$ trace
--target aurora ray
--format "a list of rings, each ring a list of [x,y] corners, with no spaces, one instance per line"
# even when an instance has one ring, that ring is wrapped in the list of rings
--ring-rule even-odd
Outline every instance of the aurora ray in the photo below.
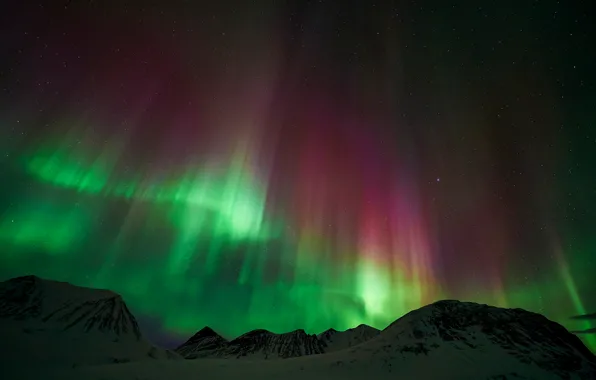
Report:
[[[216,3],[203,7],[196,1],[140,8],[113,3],[98,13],[95,1],[67,6],[16,4],[2,40],[0,130],[0,279],[28,274],[119,291],[155,337],[168,336],[164,344],[174,343],[207,325],[231,338],[256,327],[281,332],[302,328],[313,334],[331,328],[344,329],[363,323],[381,328],[412,309],[445,297],[537,311],[575,331],[595,329],[596,321],[568,318],[596,311],[595,251],[596,189],[593,161],[595,146],[591,41],[581,28],[591,25],[579,11],[558,12],[556,5],[542,4],[535,10],[490,5],[480,10],[434,4],[436,12],[385,2],[343,7],[341,13],[325,2],[261,6],[239,2],[233,8]],[[581,339],[596,351],[595,335],[581,333]],[[468,12],[487,12],[485,18]]]

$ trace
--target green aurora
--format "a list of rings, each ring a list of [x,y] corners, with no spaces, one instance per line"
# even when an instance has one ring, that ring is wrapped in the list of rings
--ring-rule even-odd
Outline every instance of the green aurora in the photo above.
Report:
[[[583,5],[558,2],[501,2],[473,7],[438,1],[424,7],[408,2],[364,2],[337,7],[330,2],[273,2],[268,7],[250,2],[120,2],[70,2],[66,5],[43,2],[15,2],[0,42],[0,234],[0,280],[27,274],[120,292],[150,339],[162,345],[175,345],[206,325],[229,338],[259,327],[280,333],[300,328],[312,333],[367,324],[381,329],[409,311],[440,299],[459,299],[538,312],[574,331],[595,329],[596,320],[570,318],[596,312],[596,124],[593,23]],[[577,334],[596,353],[596,334]]]

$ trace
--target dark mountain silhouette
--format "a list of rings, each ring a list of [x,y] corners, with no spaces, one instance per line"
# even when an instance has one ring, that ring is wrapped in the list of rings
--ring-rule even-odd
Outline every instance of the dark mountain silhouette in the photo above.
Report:
[[[198,373],[207,378],[221,378],[223,370],[231,378],[246,376],[263,379],[321,379],[338,378],[353,380],[369,377],[380,379],[406,378],[447,379],[596,379],[596,358],[578,338],[563,327],[539,314],[519,309],[506,309],[481,304],[451,300],[439,301],[408,313],[381,331],[365,325],[341,332],[330,329],[316,336],[301,330],[278,334],[262,329],[254,330],[228,341],[208,327],[201,329],[176,350],[185,357],[196,359],[153,366],[155,359],[181,358],[176,354],[154,347],[144,339],[135,318],[119,295],[111,291],[86,288],[27,275],[0,283],[0,366],[11,376],[17,373],[21,377],[37,371],[47,378],[52,374],[61,379],[72,378],[105,379],[154,378],[191,377]]]
[[[176,353],[154,347],[143,338],[137,322],[120,295],[108,290],[95,289],[76,286],[63,282],[47,280],[34,276],[23,276],[0,283],[0,343],[4,349],[1,359],[8,366],[18,366],[25,362],[47,365],[53,367],[111,363],[163,358],[168,359],[180,358]]]
[[[188,359],[207,356],[215,350],[225,345],[227,341],[213,330],[206,326],[194,335],[188,340],[177,348],[176,351],[184,357]]]
[[[325,352],[331,352],[340,350],[354,346],[362,343],[373,338],[379,334],[380,330],[374,328],[364,324],[344,331],[338,331],[334,329],[329,329],[317,336],[325,345]]]

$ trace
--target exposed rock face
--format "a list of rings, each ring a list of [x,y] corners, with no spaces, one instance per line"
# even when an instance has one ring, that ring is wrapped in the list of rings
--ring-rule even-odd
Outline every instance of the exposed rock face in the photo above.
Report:
[[[119,363],[141,360],[156,359],[179,359],[180,355],[153,346],[143,338],[137,322],[120,295],[110,291],[76,286],[63,282],[45,280],[35,276],[23,276],[0,283],[0,349],[3,354],[0,359],[6,366],[23,366],[23,360],[34,365],[41,364],[52,367],[76,366],[94,364]]]
[[[199,357],[205,357],[212,353],[217,349],[222,347],[228,342],[226,340],[209,327],[205,327],[195,334],[187,341],[176,349],[179,354],[188,359],[193,359]]]
[[[448,300],[438,302],[413,311],[392,323],[376,338],[355,347],[352,351],[367,350],[375,355],[424,356],[432,356],[435,352],[448,353],[453,356],[462,355],[470,358],[486,356],[488,352],[494,360],[510,360],[529,367],[535,366],[549,373],[565,378],[573,376],[583,379],[593,379],[596,372],[596,358],[581,341],[562,326],[538,314],[519,309],[508,309],[473,303]]]
[[[130,335],[139,340],[141,335],[138,323],[125,304],[120,295],[110,291],[79,287],[67,283],[45,280],[35,276],[26,276],[16,278],[0,283],[0,318],[12,319],[26,322],[38,321],[52,325],[58,325],[65,330],[78,329],[87,332],[94,330],[107,333],[112,333],[118,336]]]
[[[280,335],[264,330],[254,330],[228,342],[209,327],[202,329],[176,350],[186,357],[273,359],[303,357],[285,362],[269,361],[270,378],[277,378],[288,368],[289,373],[312,378],[335,378],[358,379],[368,376],[391,379],[398,375],[406,378],[543,379],[596,379],[596,358],[581,341],[562,326],[538,314],[519,309],[505,309],[475,303],[448,300],[437,302],[413,311],[398,319],[382,331],[363,325],[341,332],[331,329],[317,336],[306,334],[302,329]],[[181,358],[179,354],[154,347],[143,338],[135,318],[119,295],[110,291],[85,288],[27,275],[0,283],[0,367],[8,374],[23,376],[24,371],[44,373],[49,370],[77,367],[98,368],[103,364],[118,364],[145,360]],[[254,369],[254,375],[259,377],[265,367],[248,359],[242,369]],[[204,361],[208,367],[217,361]],[[145,368],[145,362],[137,368]]]
[[[480,304],[447,300],[438,302],[413,311],[394,322],[381,332],[369,326],[363,325],[341,332],[330,329],[316,336],[306,334],[302,329],[286,334],[275,334],[265,330],[254,330],[228,342],[210,329],[203,329],[177,350],[187,358],[208,357],[239,358],[286,358],[318,354],[345,353],[345,359],[355,363],[365,356],[390,371],[396,360],[412,366],[420,361],[413,358],[428,357],[428,363],[441,363],[448,367],[463,357],[483,363],[477,371],[482,371],[495,362],[506,363],[514,368],[522,368],[520,372],[536,367],[547,373],[565,378],[573,375],[583,379],[591,379],[596,370],[596,359],[580,340],[560,325],[538,314],[519,309],[505,309]],[[512,377],[515,369],[503,374]]]
[[[241,358],[245,357],[278,358],[286,358],[310,355],[336,351],[362,343],[378,335],[381,331],[363,324],[355,328],[344,331],[330,329],[316,336],[307,334],[302,329],[283,334],[277,334],[261,329],[248,332],[231,341],[227,341],[210,328],[205,327],[176,349],[177,352],[187,359],[194,359],[204,357],[220,357]]]
[[[362,324],[354,328],[343,331],[338,331],[334,329],[330,329],[318,335],[318,337],[325,345],[325,352],[332,352],[348,348],[365,342],[377,336],[381,331],[367,325]]]
[[[186,358],[191,359],[202,357],[241,358],[260,358],[265,359],[286,358],[320,354],[324,352],[324,344],[314,335],[308,335],[302,329],[282,334],[277,334],[261,329],[248,332],[228,342],[209,328],[204,328],[175,350]]]
[[[218,350],[217,356],[234,357],[243,357],[249,355],[261,355],[265,358],[273,357],[286,358],[318,354],[324,353],[323,344],[317,339],[316,335],[308,335],[302,329],[282,334],[277,334],[264,330],[254,330],[243,335],[231,341],[222,349]]]

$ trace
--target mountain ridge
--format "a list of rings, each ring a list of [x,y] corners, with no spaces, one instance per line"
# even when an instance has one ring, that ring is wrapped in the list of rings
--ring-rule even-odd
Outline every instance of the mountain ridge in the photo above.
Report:
[[[24,360],[42,363],[49,367],[72,366],[127,362],[132,360],[175,359],[182,358],[176,353],[153,346],[143,336],[136,319],[126,304],[122,296],[110,290],[83,287],[64,282],[49,280],[30,275],[15,278],[0,282],[0,339],[4,354],[0,356],[0,360],[4,365],[16,368]]]
[[[109,290],[82,287],[63,282],[43,279],[36,276],[30,275],[11,279],[0,284],[0,318],[7,318],[19,320],[38,319],[43,323],[54,322],[64,325],[64,330],[80,327],[86,332],[96,329],[103,332],[110,332],[119,336],[131,331],[137,340],[141,340],[141,333],[137,322],[124,301],[121,295]],[[55,304],[50,306],[54,310],[48,311],[48,303]]]
[[[231,340],[225,339],[209,326],[204,327],[176,349],[177,354],[161,350],[145,341],[133,316],[121,296],[111,291],[80,287],[33,276],[24,276],[0,283],[0,344],[8,355],[0,355],[0,363],[19,372],[26,368],[80,367],[120,371],[111,366],[118,363],[119,368],[135,368],[122,363],[151,363],[153,359],[175,359],[184,356],[190,364],[207,367],[215,373],[230,363],[255,371],[271,371],[271,378],[278,378],[288,365],[294,373],[324,374],[331,373],[340,378],[360,378],[373,371],[383,378],[405,373],[418,378],[435,378],[439,374],[452,378],[541,378],[564,378],[593,379],[596,372],[596,358],[580,340],[561,325],[539,314],[520,309],[510,309],[454,300],[441,300],[411,311],[380,330],[364,324],[342,331],[328,329],[317,335],[307,333],[302,329],[279,334],[263,329],[249,331]],[[267,366],[250,363],[266,362],[252,359],[269,359]],[[274,363],[289,358],[283,366]],[[240,361],[230,359],[251,359]]]
[[[373,338],[381,332],[380,330],[365,324],[360,324],[358,326],[341,331],[336,330],[332,328],[325,331],[316,336],[325,344],[325,352],[331,352],[341,350],[360,344]]]
[[[263,329],[257,329],[249,331],[229,341],[225,339],[208,327],[204,327],[184,343],[174,350],[188,359],[211,357],[222,358],[246,358],[256,356],[267,358],[286,358],[317,354],[323,353],[323,345],[314,334],[307,334],[303,328],[280,334]],[[216,333],[214,334],[205,334],[204,331]]]
[[[381,332],[382,341],[401,342],[401,346],[394,346],[400,353],[411,352],[420,355],[428,355],[440,348],[446,346],[458,351],[479,352],[483,350],[496,350],[526,365],[534,365],[565,378],[570,373],[578,373],[586,376],[580,378],[591,378],[589,374],[596,374],[596,358],[580,339],[562,326],[540,314],[517,308],[500,308],[483,304],[453,300],[441,300],[410,312],[395,321]],[[375,339],[361,346],[371,348],[373,344],[378,344],[381,340]]]
[[[303,335],[308,335],[302,329],[283,334],[276,334],[262,329],[250,331],[212,351],[196,357],[211,358],[290,358],[300,356],[322,356],[339,354],[356,358],[371,355],[392,370],[391,362],[397,359],[406,360],[422,357],[435,357],[439,355],[458,355],[465,352],[465,357],[478,357],[478,363],[492,360],[484,353],[491,352],[501,360],[523,366],[535,366],[549,373],[565,378],[571,374],[577,374],[580,379],[591,379],[591,373],[596,374],[596,358],[578,337],[569,332],[561,325],[539,314],[518,308],[500,308],[483,304],[454,300],[441,300],[412,311],[397,319],[381,331],[366,325],[362,325],[340,332],[331,328],[311,338],[317,340],[316,348],[306,353],[299,350],[305,345]],[[292,334],[302,338],[292,341],[286,338]],[[275,345],[269,342],[275,336]],[[342,342],[334,348],[333,342]],[[344,334],[343,340],[336,338]],[[235,345],[231,342],[242,342]],[[266,355],[260,355],[264,350]]]

